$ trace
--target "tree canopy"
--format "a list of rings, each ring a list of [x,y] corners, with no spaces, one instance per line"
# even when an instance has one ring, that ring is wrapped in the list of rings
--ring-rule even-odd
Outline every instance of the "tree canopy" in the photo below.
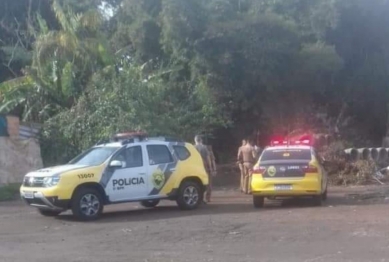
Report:
[[[43,152],[57,149],[58,153],[51,161],[60,161],[72,154],[90,146],[99,139],[114,132],[130,129],[142,129],[152,133],[174,135],[190,140],[196,133],[207,133],[218,139],[214,142],[220,149],[228,149],[245,136],[257,134],[265,140],[268,135],[300,129],[322,132],[338,131],[347,139],[356,144],[368,141],[377,145],[389,131],[388,124],[389,81],[388,66],[389,58],[388,1],[382,0],[173,0],[90,0],[86,1],[60,0],[19,1],[3,0],[1,4],[0,41],[0,113],[16,113],[27,121],[41,122],[44,126],[42,137]]]

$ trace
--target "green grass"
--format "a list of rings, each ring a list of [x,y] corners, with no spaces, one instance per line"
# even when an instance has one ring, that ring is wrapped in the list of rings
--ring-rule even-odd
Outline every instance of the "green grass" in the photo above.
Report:
[[[20,184],[18,183],[14,183],[16,184],[11,184],[3,186],[0,186],[0,202],[3,201],[7,201],[15,199],[16,197],[19,193]]]

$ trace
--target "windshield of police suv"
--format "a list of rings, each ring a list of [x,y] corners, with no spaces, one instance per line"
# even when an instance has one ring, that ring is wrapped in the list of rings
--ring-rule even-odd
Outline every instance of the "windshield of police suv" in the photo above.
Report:
[[[268,149],[263,152],[261,159],[261,161],[282,160],[311,160],[311,150],[309,149]]]
[[[76,158],[69,162],[69,164],[79,165],[83,165],[94,166],[99,165],[103,163],[115,152],[120,148],[118,147],[96,147],[90,149],[76,157]]]

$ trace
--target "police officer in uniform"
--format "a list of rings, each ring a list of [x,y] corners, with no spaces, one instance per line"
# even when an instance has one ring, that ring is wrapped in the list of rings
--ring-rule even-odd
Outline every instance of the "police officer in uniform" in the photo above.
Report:
[[[209,184],[207,189],[205,193],[205,196],[204,203],[209,202],[210,202],[212,187],[212,177],[216,175],[216,166],[212,164],[214,163],[212,159],[213,154],[211,154],[208,148],[208,147],[203,144],[203,140],[201,136],[197,135],[196,137],[195,135],[195,146],[198,151],[200,154],[203,160],[204,166],[209,178]]]
[[[242,168],[243,171],[241,175],[243,176],[242,191],[247,194],[249,195],[251,186],[250,185],[250,170],[253,168],[256,157],[256,153],[253,147],[250,143],[247,142],[247,140],[246,140],[246,144],[242,146],[239,150],[238,155],[238,160],[241,164]]]
[[[239,147],[237,157],[237,162],[239,166],[240,172],[240,191],[242,192],[246,191],[244,189],[244,179],[245,175],[244,174],[243,161],[242,152],[241,154],[242,149],[247,143],[248,142],[244,139],[243,138],[241,147]]]

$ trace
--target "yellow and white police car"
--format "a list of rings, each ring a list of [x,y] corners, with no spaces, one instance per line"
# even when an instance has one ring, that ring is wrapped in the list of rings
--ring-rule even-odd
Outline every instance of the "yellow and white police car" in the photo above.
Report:
[[[314,201],[314,205],[321,205],[323,200],[327,199],[327,186],[328,182],[327,173],[323,167],[323,160],[319,158],[311,144],[311,140],[305,139],[294,141],[281,140],[272,141],[272,145],[264,149],[257,163],[252,170],[251,183],[251,190],[253,197],[253,205],[257,208],[264,207],[264,198],[291,197],[311,197]]]
[[[41,169],[27,174],[20,189],[21,198],[29,205],[37,208],[43,216],[56,216],[65,211],[71,209],[75,217],[81,220],[91,220],[99,218],[103,211],[103,206],[110,204],[139,201],[144,207],[155,207],[161,199],[175,200],[181,209],[188,210],[197,208],[202,201],[204,191],[209,182],[200,154],[192,144],[164,138],[155,138],[135,137],[121,141],[100,144],[93,147],[81,154],[65,165]]]

